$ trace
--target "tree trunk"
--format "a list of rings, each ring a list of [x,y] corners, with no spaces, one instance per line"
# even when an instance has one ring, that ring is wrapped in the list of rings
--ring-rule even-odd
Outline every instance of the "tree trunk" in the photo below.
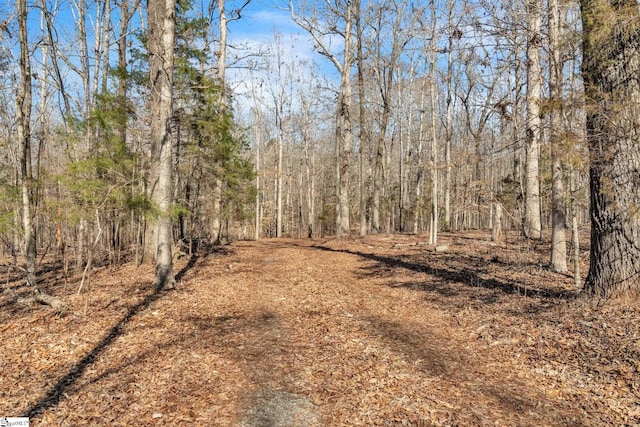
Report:
[[[581,0],[583,31],[583,62],[582,66],[587,116],[587,137],[590,156],[591,243],[590,266],[583,293],[584,297],[598,301],[613,298],[637,297],[639,292],[640,260],[640,176],[638,172],[640,165],[640,65],[640,15],[636,0]]]
[[[255,182],[256,189],[255,202],[255,225],[254,236],[255,240],[259,240],[261,233],[260,202],[260,192],[261,188],[260,175],[260,155],[261,133],[261,126],[263,125],[260,114],[258,122],[255,126],[255,150],[256,148],[255,162],[256,175]],[[256,109],[259,115],[260,109]]]
[[[341,76],[335,119],[335,123],[336,195],[336,227],[335,234],[338,239],[350,232],[349,180],[352,143],[351,102],[352,93],[351,80],[351,68],[353,61],[351,50],[352,46],[352,30],[354,9],[360,11],[359,6],[353,5],[361,0],[347,0],[343,8],[334,8],[329,5],[328,12],[340,20],[344,20],[345,25],[344,32],[334,28],[332,34],[341,34],[344,38],[344,50],[341,55],[343,61],[341,63],[337,54],[332,53],[325,41],[325,34],[318,28],[313,25],[313,21],[299,16],[296,12],[293,1],[289,1],[289,8],[293,21],[307,31],[313,38],[319,49],[335,66]]]
[[[222,90],[220,100],[220,109],[223,114],[226,110],[227,104],[226,81],[226,64],[227,42],[227,18],[224,0],[218,0],[218,12],[220,23],[220,39],[218,52],[217,71],[218,80]],[[220,244],[222,236],[222,199],[223,193],[222,189],[224,182],[217,176],[214,182],[213,197],[212,227],[211,228],[212,238],[215,244]]]
[[[541,92],[540,36],[541,22],[541,9],[540,0],[527,0],[527,122],[526,135],[525,216],[524,233],[526,237],[533,239],[541,239],[541,222],[539,174],[539,156],[541,136],[540,102]]]
[[[368,144],[368,133],[366,129],[365,87],[363,70],[364,64],[363,48],[362,43],[363,36],[362,21],[360,7],[360,1],[356,1],[354,7],[356,30],[356,41],[358,73],[357,77],[359,101],[359,185],[360,211],[360,218],[359,233],[361,237],[367,235],[367,224],[366,215],[367,207],[365,189],[367,178],[365,172],[366,145]]]
[[[436,123],[436,95],[435,91],[436,45],[436,19],[432,19],[430,50],[430,77],[429,81],[430,93],[431,120],[430,124],[431,132],[431,156],[430,160],[431,178],[431,201],[430,230],[429,245],[437,245],[437,240],[439,224],[438,201],[438,147]],[[436,17],[436,9],[435,0],[431,0],[431,12],[433,17]]]
[[[551,255],[550,263],[551,269],[557,272],[567,272],[566,224],[564,196],[564,178],[561,152],[562,128],[562,65],[560,53],[560,12],[558,0],[549,0],[548,6],[549,26],[549,73],[550,111],[550,140],[552,160],[552,222]]]
[[[172,249],[172,223],[171,218],[172,190],[172,176],[173,160],[171,130],[172,112],[172,90],[175,36],[176,8],[175,0],[149,0],[148,5],[149,37],[148,43],[150,70],[150,107],[151,111],[150,136],[159,167],[157,188],[153,193],[153,198],[159,211],[157,222],[156,273],[154,284],[158,289],[172,289],[175,285],[175,280],[173,272]]]
[[[453,125],[452,121],[453,99],[453,41],[454,37],[460,37],[454,30],[453,17],[455,5],[455,0],[449,0],[448,23],[450,32],[448,41],[447,64],[447,74],[446,125],[445,165],[444,194],[444,227],[448,232],[451,228],[451,175],[452,171],[451,154],[451,148],[453,137]]]
[[[413,230],[414,234],[418,234],[421,230],[420,225],[420,219],[423,214],[424,203],[423,198],[424,172],[423,152],[425,136],[425,104],[427,79],[423,77],[420,94],[419,114],[418,141],[418,145],[416,154],[417,158],[416,184],[414,198],[414,219]]]
[[[277,157],[276,198],[276,237],[278,238],[282,237],[283,223],[283,147],[284,143],[283,136],[284,129],[282,123],[282,116],[279,116],[278,125],[278,140],[277,147],[278,153]]]
[[[502,227],[503,208],[501,202],[494,202],[493,205],[492,233],[491,237],[491,241],[495,242],[499,241],[501,237]]]
[[[395,89],[394,79],[399,58],[406,43],[399,38],[403,36],[401,29],[406,3],[399,4],[395,3],[395,17],[391,33],[391,50],[387,58],[383,57],[383,46],[387,41],[382,33],[382,27],[376,33],[377,60],[376,71],[379,76],[379,92],[381,96],[382,111],[379,121],[379,133],[375,158],[373,183],[374,187],[372,214],[372,230],[376,233],[381,230],[380,217],[380,202],[385,186],[385,162],[385,158],[387,135],[392,114],[391,108]],[[385,224],[388,224],[392,214],[386,209]],[[381,21],[383,15],[392,11],[381,8],[379,12]]]
[[[314,238],[316,233],[314,226],[315,218],[315,178],[316,174],[315,161],[315,149],[307,133],[305,132],[304,140],[305,146],[305,165],[306,169],[307,193],[308,214],[307,223],[307,238]],[[304,123],[310,125],[308,118]]]
[[[351,55],[352,17],[352,2],[347,1],[345,36],[344,61],[342,68],[341,86],[338,105],[336,129],[337,127],[337,143],[336,148],[338,152],[337,160],[338,162],[337,187],[338,185],[336,211],[337,215],[336,226],[336,237],[340,238],[350,233],[349,179],[350,171],[350,160],[352,144],[352,128],[350,115],[352,91],[351,88],[351,69],[352,59]]]
[[[22,213],[25,249],[24,250],[27,276],[26,281],[28,286],[36,286],[36,236],[33,222],[34,206],[31,187],[32,183],[31,169],[30,126],[32,102],[31,81],[31,73],[27,29],[27,7],[26,0],[17,0],[16,7],[18,15],[20,54],[19,62],[20,68],[20,82],[16,102],[16,124],[17,138],[20,145],[20,169],[22,204]]]
[[[571,220],[571,227],[572,235],[571,240],[573,260],[574,283],[577,289],[582,283],[580,261],[580,246],[578,218],[578,207],[575,195],[576,190],[575,185],[576,177],[577,173],[571,167],[569,171],[570,183],[570,192],[572,196],[570,204]]]

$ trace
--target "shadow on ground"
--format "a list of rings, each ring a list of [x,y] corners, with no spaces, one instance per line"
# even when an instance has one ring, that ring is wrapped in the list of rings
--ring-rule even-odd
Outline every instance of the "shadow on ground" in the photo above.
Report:
[[[565,301],[575,298],[577,292],[551,289],[517,280],[506,280],[495,277],[482,277],[484,267],[481,263],[486,260],[467,260],[458,255],[453,256],[449,255],[439,259],[439,264],[459,267],[444,268],[430,265],[428,260],[411,260],[404,256],[397,256],[381,255],[346,249],[336,249],[322,245],[315,245],[311,248],[324,251],[347,253],[375,262],[376,266],[363,268],[365,274],[371,276],[393,276],[396,269],[403,269],[418,273],[422,273],[440,279],[439,281],[412,281],[390,284],[390,286],[429,292],[435,292],[446,297],[454,297],[463,293],[486,304],[496,303],[500,299],[500,295],[517,295],[548,300]],[[483,289],[494,292],[490,294],[474,295],[467,294],[470,289]],[[461,265],[465,261],[472,261],[465,265]]]
[[[518,425],[536,425],[579,426],[583,425],[578,419],[569,419],[563,410],[541,393],[534,390],[526,382],[514,379],[508,382],[495,382],[490,379],[491,372],[486,369],[486,361],[482,355],[462,350],[464,346],[452,337],[437,334],[430,330],[415,330],[403,323],[393,321],[377,316],[367,316],[362,319],[372,335],[380,339],[391,350],[400,354],[406,360],[414,361],[418,369],[425,373],[427,377],[437,379],[434,383],[445,389],[446,393],[469,397],[480,402],[488,400],[488,404],[479,405],[471,410],[454,410],[454,425],[481,425],[488,419],[499,420],[501,416],[512,420],[516,417]],[[493,408],[491,413],[481,412]]]
[[[143,311],[156,301],[168,293],[155,288],[153,292],[146,297],[139,303],[130,308],[118,323],[112,327],[101,341],[88,353],[79,361],[53,386],[42,397],[23,412],[21,417],[33,418],[45,411],[56,406],[63,397],[71,393],[70,388],[80,379],[90,366],[94,364],[99,355],[103,353],[115,340],[121,336],[125,328],[133,319],[137,314]],[[175,275],[176,281],[179,281],[197,262],[199,256],[192,256],[184,268]]]

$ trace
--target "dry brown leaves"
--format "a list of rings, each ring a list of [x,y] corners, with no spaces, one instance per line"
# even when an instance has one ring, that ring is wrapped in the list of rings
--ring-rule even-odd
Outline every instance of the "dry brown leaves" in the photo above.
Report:
[[[536,247],[520,242],[492,245],[484,234],[446,234],[441,239],[447,250],[434,251],[418,236],[378,236],[352,241],[318,240],[274,240],[234,243],[221,252],[201,256],[176,266],[183,271],[177,291],[157,294],[149,285],[153,271],[129,265],[95,271],[89,289],[75,297],[76,283],[64,285],[54,270],[43,277],[48,292],[63,299],[71,308],[59,314],[45,306],[22,306],[15,300],[26,291],[12,275],[3,278],[0,296],[0,416],[31,416],[32,426],[146,425],[207,426],[218,425],[437,426],[615,426],[640,424],[640,338],[638,309],[620,307],[589,310],[573,304],[572,277],[550,272],[544,266],[544,246]]]

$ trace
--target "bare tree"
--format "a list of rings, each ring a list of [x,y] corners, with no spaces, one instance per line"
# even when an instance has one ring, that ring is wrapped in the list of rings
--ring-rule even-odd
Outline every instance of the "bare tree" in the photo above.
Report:
[[[406,31],[404,19],[407,2],[392,1],[392,2],[380,4],[379,8],[376,12],[377,26],[375,33],[375,40],[374,55],[375,65],[374,72],[379,84],[378,90],[382,107],[378,121],[379,130],[374,160],[373,175],[372,231],[376,233],[380,231],[380,203],[385,183],[384,159],[386,150],[387,133],[391,119],[392,109],[392,100],[395,95],[395,87],[396,71],[401,54],[412,36],[411,31]],[[388,55],[383,55],[383,50],[389,42],[387,35],[391,37],[390,44],[391,48]],[[393,19],[388,33],[384,31],[385,21],[389,18]]]
[[[225,0],[217,0],[218,8],[220,39],[217,57],[217,73],[218,81],[222,89],[222,95],[220,98],[220,103],[221,111],[225,112],[227,99],[226,80],[227,41],[228,27],[228,21],[225,6]],[[222,222],[221,220],[222,212],[222,180],[218,177],[214,177],[213,198],[212,227],[211,231],[213,240],[216,244],[220,243]]]
[[[119,23],[119,33],[116,41],[118,54],[117,83],[117,94],[119,106],[119,121],[117,125],[120,138],[123,144],[126,144],[127,138],[127,118],[130,107],[128,99],[127,80],[128,82],[127,63],[127,58],[130,22],[139,7],[141,0],[134,0],[131,2],[128,0],[121,0],[115,4],[118,4],[120,10]]]
[[[341,1],[337,0],[334,2],[326,1],[329,22],[321,23],[317,16],[310,17],[304,16],[297,12],[292,1],[289,2],[289,7],[292,18],[297,24],[311,35],[322,54],[331,60],[341,76],[335,117],[336,129],[336,193],[337,197],[336,210],[336,237],[340,238],[350,232],[349,178],[350,172],[350,161],[352,146],[351,100],[352,96],[351,70],[354,60],[352,52],[354,11],[360,7],[354,7],[354,1],[358,2],[361,0],[352,0]],[[344,40],[344,48],[341,61],[338,53],[331,51],[324,38],[329,34],[340,35]],[[338,23],[344,25],[343,29],[338,28]]]
[[[431,0],[431,11],[432,21],[430,33],[429,58],[430,63],[429,65],[430,69],[429,84],[430,91],[431,113],[430,128],[431,132],[431,155],[429,164],[431,172],[431,203],[429,245],[436,245],[439,225],[438,204],[438,142],[436,124],[436,92],[435,88],[436,64],[436,33],[437,25],[435,0]]]
[[[542,76],[540,59],[541,29],[541,0],[527,0],[526,7],[527,33],[527,94],[526,98],[527,108],[526,140],[525,147],[526,156],[525,191],[525,211],[524,232],[526,237],[534,239],[541,239],[541,219],[539,157],[541,137],[541,124],[540,109]]]
[[[453,122],[454,92],[453,82],[454,64],[453,60],[454,40],[458,40],[462,37],[462,33],[454,23],[454,11],[457,0],[448,0],[448,7],[447,24],[448,30],[447,63],[446,86],[446,123],[445,166],[444,189],[444,225],[447,230],[451,227],[451,177],[452,173],[451,152],[454,132],[453,131],[454,124]]]
[[[548,32],[549,44],[549,68],[550,118],[550,140],[552,160],[552,234],[550,267],[557,272],[568,272],[567,260],[565,204],[564,199],[564,177],[561,151],[562,130],[563,126],[562,119],[562,82],[563,78],[560,45],[560,9],[558,0],[549,0],[548,5],[549,28]]]
[[[33,221],[34,209],[31,155],[31,131],[32,89],[30,54],[28,42],[27,23],[27,0],[17,0],[16,5],[18,17],[20,51],[19,56],[20,77],[16,101],[16,125],[17,137],[20,148],[20,173],[22,204],[22,213],[25,247],[24,252],[26,261],[27,285],[36,287],[36,236]]]
[[[356,33],[357,76],[357,82],[359,101],[358,100],[359,112],[359,188],[360,216],[359,233],[361,237],[367,235],[367,208],[366,185],[367,178],[365,165],[366,149],[369,142],[369,133],[367,132],[366,119],[365,93],[364,74],[364,63],[365,61],[363,49],[363,21],[361,7],[361,2],[357,1],[354,6]]]
[[[158,289],[171,289],[176,286],[173,272],[172,245],[173,241],[172,233],[171,209],[173,192],[172,183],[173,153],[172,146],[171,125],[173,109],[173,96],[172,92],[176,17],[176,0],[149,0],[147,7],[149,34],[148,42],[150,77],[150,135],[152,147],[152,154],[158,167],[157,183],[154,183],[153,198],[158,210],[156,241],[156,273],[154,284]]]

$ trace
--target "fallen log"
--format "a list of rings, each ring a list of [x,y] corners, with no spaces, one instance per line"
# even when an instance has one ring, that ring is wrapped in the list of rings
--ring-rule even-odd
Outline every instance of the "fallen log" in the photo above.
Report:
[[[61,300],[53,296],[47,294],[43,292],[38,289],[35,289],[33,296],[24,297],[20,297],[14,296],[16,303],[29,306],[37,302],[43,304],[48,305],[58,311],[62,311],[67,307],[65,303]]]
[[[55,297],[42,292],[38,289],[36,289],[34,299],[38,302],[48,305],[57,310],[62,310],[66,308],[66,304],[61,300]]]

